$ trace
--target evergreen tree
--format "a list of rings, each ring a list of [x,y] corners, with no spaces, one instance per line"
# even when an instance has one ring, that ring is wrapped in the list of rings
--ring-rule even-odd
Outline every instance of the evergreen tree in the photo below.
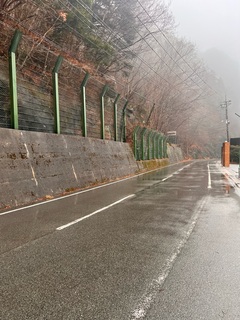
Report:
[[[108,35],[108,41],[111,41],[119,46],[123,48],[132,44],[136,36],[136,21],[135,16],[137,0],[130,1],[126,0],[95,0],[93,4],[93,10],[96,15],[102,20],[104,24],[99,24],[99,28],[102,35]],[[98,22],[95,18],[95,23],[98,24]],[[111,28],[112,33],[108,32]]]

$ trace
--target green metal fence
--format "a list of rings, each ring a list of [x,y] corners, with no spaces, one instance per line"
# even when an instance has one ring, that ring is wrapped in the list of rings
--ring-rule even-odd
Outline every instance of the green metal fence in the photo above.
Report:
[[[65,58],[59,56],[37,40],[21,33],[18,29],[14,32],[9,26],[6,34],[3,34],[5,47],[1,48],[4,52],[0,59],[0,127],[32,131],[80,135],[88,137],[119,141],[126,141],[126,112],[127,100],[119,95],[110,85],[106,85],[105,81],[101,82],[77,65]]]
[[[167,137],[162,134],[162,133],[143,127],[138,126],[134,129],[133,136],[134,153],[136,160],[143,160],[160,159],[167,158]]]
[[[18,30],[8,29],[8,33],[4,34],[4,41],[5,45],[2,49],[5,53],[0,59],[0,127],[42,132],[80,135],[87,137],[96,138],[126,142],[126,117],[128,101],[114,90],[111,85],[101,82],[77,65],[50,50],[47,46],[41,44],[35,39],[23,34]],[[166,158],[166,138],[162,133],[141,127],[137,127],[134,131],[134,152],[137,160],[145,160]]]

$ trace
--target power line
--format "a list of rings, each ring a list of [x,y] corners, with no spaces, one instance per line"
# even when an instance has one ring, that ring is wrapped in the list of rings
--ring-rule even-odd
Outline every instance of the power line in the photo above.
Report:
[[[187,78],[183,80],[164,60],[156,51],[147,41],[146,38],[148,37],[143,37],[138,30],[134,27],[133,28],[140,37],[140,39],[144,41],[151,50],[153,52],[157,55],[157,56],[170,70],[173,73],[183,82],[187,80],[192,77],[192,75],[196,74],[196,71],[193,70],[193,74],[189,75],[186,72],[186,71],[181,68],[177,63],[169,54],[166,49],[162,46],[158,40],[145,24],[143,23],[139,17],[137,17],[141,23],[146,29],[149,33],[148,36],[151,35],[156,40],[159,45],[170,58],[181,70],[183,73],[187,75]],[[77,0],[77,2],[85,8],[85,9],[88,8],[88,12],[91,12],[93,17],[97,17],[99,22],[105,27],[109,30],[111,30],[112,35],[115,32],[105,24],[86,4],[83,4],[81,0]],[[202,91],[204,89],[198,85],[195,81],[191,79]],[[76,7],[72,6],[78,11],[81,14]],[[118,39],[122,40],[122,39],[119,35]],[[146,12],[150,18],[151,18],[148,13],[147,10]],[[88,21],[94,25],[89,19]],[[138,56],[137,57],[138,59],[142,59]],[[192,89],[189,85],[187,85],[187,86]]]
[[[171,86],[173,85],[161,75],[157,73],[156,72],[145,60],[138,56],[136,57],[147,66],[152,71]],[[113,34],[113,30],[108,27],[103,21],[101,21],[99,17],[95,14],[93,12],[87,5],[84,5],[85,11],[87,8],[89,12],[90,11],[94,18],[98,18],[98,20],[105,28],[107,27]],[[90,40],[77,32],[80,36],[86,39],[95,46],[99,48],[100,50],[109,55],[111,55],[107,51],[101,48],[94,43]],[[154,51],[163,62],[171,69],[169,65],[162,59],[150,45],[146,42],[149,47],[150,47],[152,51]],[[76,10],[82,17],[83,15],[78,9],[68,2],[70,6]],[[79,18],[79,16],[74,13],[80,21],[86,24],[86,22]],[[61,4],[65,6],[67,9],[67,5],[63,3],[63,2],[59,0]],[[83,5],[82,1],[77,0],[77,2],[81,5]],[[76,32],[76,30],[72,28],[72,27],[68,25],[69,28]],[[142,7],[145,11],[146,11],[139,1],[138,2]],[[167,52],[159,42],[158,42],[161,47]],[[91,21],[87,19],[87,21],[93,24],[94,25]],[[181,79],[179,75],[178,75],[174,72],[177,76]],[[189,87],[191,90],[195,90],[193,88]],[[177,63],[173,58],[172,60],[176,63]],[[191,79],[191,75],[187,77]],[[142,38],[140,39],[142,39],[146,41],[146,39]],[[186,73],[182,68],[181,70]],[[151,18],[147,12],[146,12],[150,18]],[[86,20],[85,16],[83,20]],[[188,79],[186,79],[182,81],[186,81]],[[196,72],[192,69],[195,74]],[[97,35],[96,31],[94,33]],[[202,89],[200,86],[198,88]],[[139,33],[140,37],[142,36]],[[156,25],[154,21],[153,23]],[[161,30],[158,31],[162,32]],[[178,85],[174,86],[177,87]],[[87,27],[89,27],[88,24]],[[41,2],[44,4],[42,1]],[[51,7],[50,8],[53,10]],[[169,54],[168,55],[171,57]]]
[[[137,32],[137,33],[140,37],[140,39],[144,41],[148,46],[158,57],[169,69],[169,70],[177,76],[181,81],[185,82],[188,79],[184,79],[184,80],[174,71],[172,69],[157,52],[147,41],[147,37],[143,37],[135,27],[132,28]],[[86,4],[83,4],[83,2],[79,0],[76,1],[84,8],[93,14],[93,17],[98,19],[99,22],[105,27],[110,30],[111,30],[112,34],[115,32],[111,29],[102,21],[100,19]],[[138,18],[142,25],[146,28],[149,33],[148,35],[154,36],[154,38],[165,52],[168,54],[166,50],[159,42],[156,38],[151,32],[147,26],[141,21],[139,17]],[[172,60],[176,63],[173,58],[169,55]],[[120,38],[119,36],[118,39],[122,40],[121,36]],[[181,70],[185,73],[186,73],[182,68]],[[202,89],[200,86],[198,87],[201,89]],[[92,24],[94,25],[93,22]],[[116,36],[118,35],[117,33]]]
[[[150,66],[150,70],[152,70],[156,75],[161,77],[163,80],[167,81],[170,86],[172,87],[172,84],[165,79],[151,67]],[[147,99],[143,96],[138,93],[139,92],[133,91],[133,93],[150,102],[154,102],[154,101]],[[45,40],[50,43],[54,43],[56,46],[56,43],[51,40],[50,39],[46,37]],[[76,32],[81,36],[83,36],[78,33],[80,32],[78,32],[70,26],[69,25],[67,26]],[[123,87],[126,86],[117,81],[117,83],[123,86]],[[145,61],[140,59],[140,62],[141,60],[144,64]],[[38,33],[34,31],[36,35]],[[149,66],[147,63],[146,65],[149,67]],[[179,89],[178,92],[180,93]],[[39,37],[40,36],[38,32]],[[101,48],[100,48],[101,50],[103,49]],[[110,54],[107,52],[106,52],[106,53]],[[60,2],[63,4],[61,1]],[[55,10],[54,12],[56,13]],[[58,44],[57,46],[59,47]],[[158,88],[160,88],[159,86]]]
[[[154,73],[160,78],[164,81],[169,85],[172,86],[172,84],[160,74],[155,71],[144,59],[139,56],[138,56],[132,51],[130,52],[138,59]],[[94,46],[101,50],[101,51],[105,53],[109,56],[112,57],[112,55],[104,49],[100,47],[95,43],[94,43],[85,36],[81,34],[70,26],[69,24],[65,22],[71,30],[72,30],[76,33],[82,38],[83,38],[88,41]],[[70,4],[81,16],[83,14],[75,7],[71,4]],[[87,24],[75,13],[73,13],[77,18],[85,24]],[[121,51],[121,48],[119,47],[114,48],[112,45],[113,44],[109,44],[112,49],[116,50],[116,48]],[[59,1],[60,3],[67,8],[66,4],[65,4],[60,0]],[[94,30],[93,32],[94,34],[98,36],[98,35]],[[88,21],[94,25],[89,19]],[[43,3],[44,5],[43,1],[39,0]],[[49,6],[49,5],[47,6],[51,8],[53,8]],[[113,29],[107,28],[111,30]],[[89,27],[88,24],[87,26]]]
[[[134,28],[136,32],[140,35],[140,37],[149,47],[170,70],[172,72],[182,81],[184,82],[188,79],[184,80],[182,80],[180,76],[175,72],[172,70],[171,69],[171,68],[154,49],[155,48],[152,48],[146,40],[146,39],[142,37],[136,28]],[[166,82],[171,86],[173,85],[161,75],[157,73],[156,72],[145,60],[131,51],[131,52],[136,56],[134,57],[138,59],[152,71],[156,74],[163,80]],[[73,5],[71,4],[69,5],[73,8],[83,17],[83,14]],[[86,22],[81,19],[75,12],[74,14],[75,16],[88,27],[89,27],[86,23]],[[74,29],[71,26],[67,25],[76,32],[82,37],[88,40],[89,39],[82,35],[81,35]],[[109,53],[98,46],[97,46],[100,50],[107,54],[111,56]],[[112,28],[111,30],[105,23],[101,25],[105,26],[103,27],[107,26],[107,29],[111,31],[112,34],[113,32]],[[84,16],[84,20],[86,20],[94,26],[94,23],[88,19],[87,20]],[[85,4],[84,8],[88,7],[89,11],[92,11],[93,14],[93,11],[86,5]],[[63,4],[67,9],[67,5],[65,5],[62,1],[59,0],[61,4]],[[121,48],[117,46],[115,49],[121,50]],[[96,18],[98,16],[95,14],[92,16]],[[191,90],[195,90],[189,86],[188,86]],[[81,3],[82,2],[78,1],[77,2],[81,5]],[[93,32],[97,35],[98,35],[94,30]],[[90,42],[94,45],[95,45],[91,40]],[[175,85],[176,88],[179,85]],[[200,86],[198,87],[201,89],[202,89]],[[98,21],[100,21],[99,18]],[[119,39],[121,39],[120,36]]]
[[[139,0],[137,0],[137,1],[141,7],[145,12],[151,20],[152,23],[157,27],[159,31],[170,45],[180,57],[189,67],[194,73],[195,73],[194,69],[191,66],[185,59],[182,55],[175,47],[168,38],[162,30],[161,31],[159,27],[156,23],[152,18],[144,7]],[[218,95],[221,95],[214,89],[204,80],[196,73],[196,74],[199,78],[202,81],[214,92]]]
[[[142,37],[138,31],[134,28],[141,38],[149,47],[170,70],[180,79],[184,82],[190,78],[192,77],[192,75],[196,74],[196,71],[192,69],[193,73],[193,74],[189,76],[189,74],[187,79],[183,80],[181,78],[177,73],[172,70],[171,69],[171,68],[149,44],[146,40],[146,39]],[[88,9],[88,12],[92,12],[91,13],[94,18],[98,18],[98,21],[113,34],[115,32],[105,24],[87,5],[82,5],[84,4],[80,1],[78,0],[76,1],[86,9],[84,10]],[[144,59],[139,56],[134,56],[142,62],[152,71],[156,74],[163,80],[169,84],[171,86],[173,85],[161,75],[157,73],[156,72]],[[94,26],[93,22],[88,19],[86,19],[83,15],[76,7],[71,4],[68,4],[77,11],[83,18],[89,22]],[[159,44],[165,51],[173,61],[177,64],[177,63],[167,52],[162,45],[158,42]],[[89,27],[86,23],[86,22],[82,20],[79,16],[74,13],[78,18],[78,19]],[[110,55],[109,53],[98,46],[97,46],[100,50],[105,52],[106,54]],[[191,79],[201,90],[203,90],[195,81]],[[187,73],[179,66],[179,67],[187,76]],[[63,2],[59,0],[65,7],[67,7]],[[88,40],[87,38],[82,35],[79,36],[83,37]],[[195,90],[189,86],[188,86],[191,90]],[[90,41],[92,44],[96,46],[97,45]],[[122,49],[117,46],[117,49]],[[148,28],[143,24],[148,30],[150,32]],[[95,31],[93,32],[97,35],[98,35]],[[174,86],[176,87],[180,84],[178,84]],[[141,7],[146,11],[143,6]],[[151,18],[147,12],[146,12],[150,18]],[[122,40],[120,37],[117,38]],[[71,28],[72,30],[71,26],[67,25]],[[138,0],[139,4],[141,3]],[[77,31],[74,28],[75,32]]]

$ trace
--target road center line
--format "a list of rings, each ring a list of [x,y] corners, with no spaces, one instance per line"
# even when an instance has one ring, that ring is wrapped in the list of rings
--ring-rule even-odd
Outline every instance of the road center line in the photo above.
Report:
[[[207,167],[208,167],[208,189],[211,189],[212,188],[211,181],[211,175],[210,168],[209,163]]]
[[[55,229],[59,231],[71,226],[77,223],[89,218],[94,215],[108,209],[109,208],[114,206],[126,200],[135,196],[135,194],[131,194],[131,195],[125,197],[109,205],[97,210],[92,213],[80,218],[73,221],[69,223],[64,225],[57,228]]]

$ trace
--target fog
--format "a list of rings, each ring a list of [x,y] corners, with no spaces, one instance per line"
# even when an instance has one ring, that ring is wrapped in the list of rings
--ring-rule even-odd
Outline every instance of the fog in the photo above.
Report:
[[[171,10],[175,18],[177,26],[177,31],[178,35],[187,39],[195,44],[200,54],[204,59],[209,67],[223,80],[226,90],[227,99],[231,99],[232,104],[229,108],[230,128],[230,133],[231,137],[240,136],[240,119],[234,113],[240,114],[240,0],[171,0]]]

